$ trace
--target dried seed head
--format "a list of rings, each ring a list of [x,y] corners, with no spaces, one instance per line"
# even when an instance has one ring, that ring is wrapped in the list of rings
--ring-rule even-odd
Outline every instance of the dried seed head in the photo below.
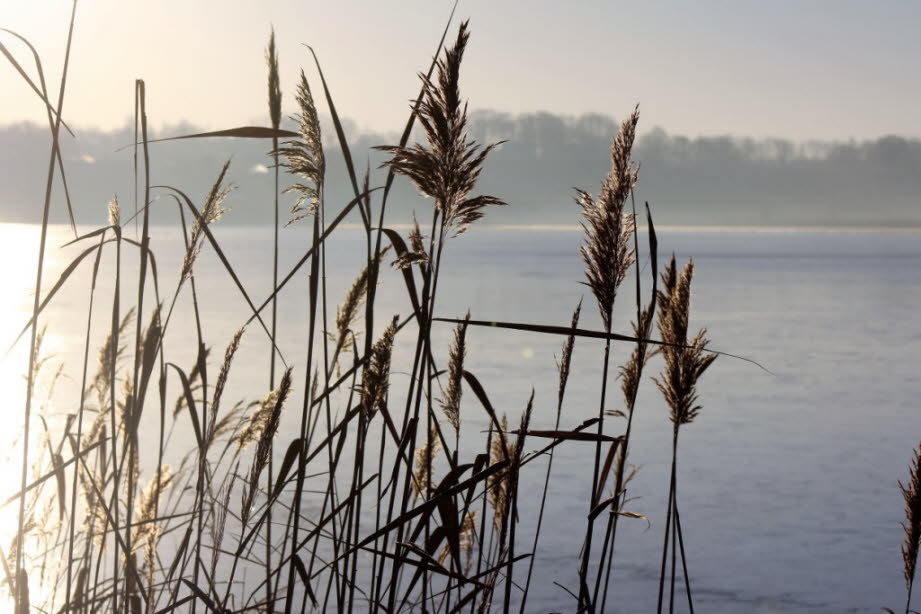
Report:
[[[254,424],[251,436],[258,437],[258,443],[251,468],[244,487],[241,517],[244,526],[249,518],[258,487],[259,478],[267,465],[269,460],[273,440],[278,430],[282,408],[290,393],[292,380],[292,369],[288,368],[284,373],[278,387],[269,394],[249,423]],[[258,430],[258,436],[254,433]]]
[[[414,213],[413,218],[413,227],[408,236],[410,249],[396,258],[392,263],[393,268],[405,269],[415,264],[419,266],[424,272],[429,259],[424,243],[424,239]]]
[[[280,86],[278,55],[275,43],[275,35],[274,28],[272,28],[268,45],[266,52],[266,59],[268,67],[268,103],[271,122],[273,128],[277,130],[280,126],[281,114],[281,105],[282,97]]]
[[[134,552],[143,547],[147,550],[155,550],[157,541],[162,533],[162,528],[157,521],[157,515],[160,499],[176,478],[169,465],[162,465],[157,471],[146,488],[142,489],[137,500],[135,515],[137,519],[137,525],[132,546]]]
[[[670,408],[670,418],[674,425],[688,424],[695,419],[701,408],[697,403],[696,385],[698,380],[716,358],[717,354],[707,351],[706,329],[701,329],[694,338],[689,340],[687,335],[690,303],[690,287],[693,274],[693,262],[689,261],[679,275],[674,256],[662,276],[663,289],[658,292],[658,325],[663,345],[660,349],[666,363],[661,377],[654,380]]]
[[[288,225],[314,213],[319,205],[320,196],[325,176],[325,156],[323,151],[321,130],[317,111],[309,84],[302,70],[296,92],[296,100],[300,111],[292,118],[297,122],[300,139],[287,141],[271,153],[284,157],[282,165],[288,172],[304,180],[297,182],[285,189],[284,193],[294,192],[298,196],[292,211],[293,216]]]
[[[414,473],[413,488],[416,498],[426,499],[428,496],[428,491],[431,486],[432,472],[432,467],[435,457],[440,450],[441,446],[437,431],[433,428],[424,444],[418,448],[415,453],[415,460],[416,468]]]
[[[360,313],[359,309],[368,295],[368,288],[370,276],[368,266],[365,265],[353,282],[346,294],[341,304],[337,307],[336,322],[337,338],[336,336],[337,345],[334,355],[349,349],[347,342],[349,334],[355,337],[354,325]],[[385,247],[373,261],[373,265],[376,266],[389,249]]]
[[[460,425],[460,404],[462,393],[462,379],[464,367],[464,361],[466,354],[466,333],[471,313],[468,311],[463,322],[457,325],[454,331],[454,339],[449,351],[447,390],[441,402],[442,409],[455,431],[459,433]]]
[[[389,389],[389,383],[391,360],[394,337],[396,333],[396,319],[394,319],[384,331],[380,339],[372,346],[368,368],[364,370],[361,392],[363,401],[362,405],[369,422],[375,413],[386,408]]]
[[[498,472],[486,480],[489,494],[488,500],[493,510],[493,524],[496,529],[501,529],[507,510],[509,483],[507,470]],[[490,458],[491,464],[512,460],[512,452],[508,447],[506,434],[508,430],[507,416],[503,415],[500,424],[502,436],[498,432],[492,441]]]
[[[409,178],[424,195],[434,198],[436,210],[443,216],[444,232],[464,233],[470,224],[481,218],[486,207],[506,204],[501,199],[487,195],[470,196],[480,175],[486,158],[498,143],[481,148],[467,135],[467,109],[460,96],[459,87],[460,66],[469,35],[466,21],[460,27],[455,43],[437,63],[435,81],[420,74],[423,84],[423,95],[416,113],[427,139],[427,145],[416,144],[408,147],[388,146],[378,148],[393,155],[385,164],[395,172]]]
[[[581,208],[583,217],[582,225],[586,233],[585,241],[580,249],[586,268],[585,272],[588,284],[596,298],[605,328],[610,331],[612,313],[617,291],[633,262],[634,254],[630,239],[634,226],[634,216],[624,211],[625,202],[637,180],[637,172],[631,161],[631,154],[639,115],[638,106],[629,118],[623,122],[611,148],[612,169],[602,183],[601,193],[596,200],[587,192],[578,189],[576,201]]]
[[[217,419],[219,412],[221,400],[227,381],[232,363],[239,346],[241,338],[245,330],[245,326],[236,332],[225,351],[225,355],[215,385],[210,408],[209,421],[207,427],[206,446],[209,447],[219,435],[220,428],[220,424]]]
[[[905,515],[906,519],[902,526],[905,533],[905,537],[902,547],[902,553],[904,565],[904,576],[907,586],[911,586],[914,578],[921,539],[921,446],[915,452],[910,471],[910,476],[907,486],[899,482],[905,503]]]
[[[120,226],[120,206],[118,202],[117,198],[116,198],[108,202],[108,224],[113,227]]]
[[[200,218],[196,218],[193,222],[187,250],[181,271],[180,283],[184,283],[191,275],[196,260],[201,250],[201,239],[204,233],[204,227],[218,220],[226,211],[222,206],[227,197],[234,188],[232,185],[225,185],[224,180],[230,164],[229,158],[223,166],[215,182],[210,190],[200,213]]]
[[[648,308],[643,308],[640,314],[640,323],[632,323],[633,335],[638,339],[645,340],[636,344],[627,362],[619,368],[619,374],[621,381],[621,388],[627,409],[632,411],[640,383],[643,368],[648,358],[647,347],[648,329],[651,322],[650,312]]]
[[[563,345],[560,359],[557,363],[559,376],[558,397],[558,405],[562,406],[563,399],[570,372],[572,354],[574,347],[575,334],[570,334],[567,338]],[[572,317],[571,326],[572,330],[577,328],[581,312],[581,299]]]

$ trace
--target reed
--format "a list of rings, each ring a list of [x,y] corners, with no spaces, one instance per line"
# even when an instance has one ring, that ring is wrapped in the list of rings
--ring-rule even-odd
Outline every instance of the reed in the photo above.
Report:
[[[688,336],[691,290],[691,284],[694,268],[693,261],[689,260],[679,273],[674,255],[662,275],[663,288],[657,296],[659,310],[658,325],[663,344],[660,349],[665,365],[662,374],[653,380],[669,407],[669,418],[673,426],[672,441],[672,458],[666,524],[666,536],[664,542],[659,586],[658,611],[662,612],[666,561],[670,539],[672,556],[669,601],[669,612],[674,610],[676,543],[680,536],[677,496],[678,454],[678,439],[681,426],[692,423],[697,417],[702,407],[698,404],[697,382],[718,356],[707,351],[706,329],[701,329],[692,339]],[[682,544],[682,554],[689,607],[693,610],[685,559]]]
[[[904,574],[907,590],[905,613],[910,612],[911,599],[919,549],[921,545],[921,447],[915,453],[910,470],[910,476],[907,484],[899,483],[905,503],[905,521],[902,526],[905,534],[902,550],[902,555],[904,566]]]
[[[638,107],[629,118],[623,122],[611,146],[611,170],[602,183],[600,194],[597,199],[587,192],[579,190],[577,200],[582,212],[585,240],[580,250],[585,264],[585,273],[587,284],[595,297],[605,332],[610,334],[615,299],[635,257],[630,242],[635,224],[632,215],[625,212],[625,204],[637,180],[637,172],[631,160],[631,154],[639,116]],[[601,436],[603,436],[611,341],[605,340],[597,428],[598,439],[596,443],[588,509],[589,513],[580,570],[579,608],[593,611],[594,607],[588,587],[594,531],[594,517],[590,514],[600,501]]]

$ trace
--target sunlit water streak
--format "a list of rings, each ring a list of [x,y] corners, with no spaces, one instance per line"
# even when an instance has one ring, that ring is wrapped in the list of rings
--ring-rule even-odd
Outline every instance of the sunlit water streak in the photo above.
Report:
[[[660,261],[673,251],[698,261],[691,325],[709,327],[714,347],[758,359],[776,375],[770,375],[745,362],[721,358],[703,380],[701,418],[682,433],[682,515],[700,612],[831,612],[872,610],[901,601],[900,519],[902,505],[896,481],[904,477],[911,452],[921,435],[921,370],[921,235],[913,231],[709,229],[662,229]],[[474,318],[565,324],[580,296],[586,296],[584,325],[598,327],[594,306],[580,282],[579,233],[567,228],[475,230],[448,244],[437,312],[459,317],[469,306]],[[613,592],[626,611],[650,611],[654,606],[667,474],[669,434],[665,410],[649,382],[640,392],[632,458],[642,468],[632,489],[630,509],[649,515],[651,530],[641,521],[623,524]],[[515,421],[533,386],[536,390],[536,426],[553,424],[558,338],[516,332],[470,330],[468,368],[479,376],[497,407]],[[573,605],[552,580],[573,586],[587,485],[584,448],[567,447],[558,456],[536,574],[545,579],[532,588],[532,605],[567,610]],[[36,394],[52,431],[75,409],[79,395],[90,264],[87,260],[41,321],[48,329],[43,349],[52,356]],[[31,313],[38,231],[35,226],[0,225],[0,256],[4,265],[4,292],[0,308],[0,344],[7,349]],[[206,246],[197,268],[207,341],[218,355],[247,315],[246,306]],[[19,488],[19,443],[27,360],[27,336],[0,362],[0,374],[7,427],[3,429],[0,495],[4,501]],[[216,233],[254,300],[267,295],[271,257],[270,230],[216,226]],[[599,344],[579,340],[563,420],[570,427],[595,414],[601,353]],[[268,347],[255,324],[247,330],[226,397],[255,399],[266,392]],[[296,369],[305,359],[306,275],[299,275],[282,299],[280,348]],[[329,297],[337,302],[361,265],[364,251],[357,229],[346,229],[330,244]],[[175,229],[156,228],[153,236],[163,298],[172,295],[182,258]],[[112,296],[113,258],[104,258],[92,335],[91,362],[107,329]],[[189,301],[183,296],[166,342],[173,362],[190,365],[194,349],[184,334]],[[378,321],[409,312],[400,279],[388,271],[381,283]],[[57,248],[71,236],[65,227],[52,228],[44,288],[49,288],[77,250]],[[298,226],[284,231],[283,271],[306,249],[310,233]],[[6,552],[15,532],[16,503],[0,508],[0,545]],[[393,387],[404,386],[411,340],[398,340]],[[475,403],[467,399],[461,416],[472,437],[487,425]],[[59,362],[66,373],[43,410],[44,387]],[[631,292],[624,292],[614,328],[627,331]],[[527,471],[523,489],[538,489],[544,470]],[[122,289],[122,305],[133,304],[135,288],[127,281]],[[34,421],[32,450],[42,449],[41,424]],[[444,358],[450,329],[435,330]],[[171,444],[180,447],[191,440],[180,428]],[[126,280],[133,276],[137,261],[125,256]],[[535,509],[523,509],[523,527],[534,520]],[[614,363],[621,363],[628,349],[616,348]]]

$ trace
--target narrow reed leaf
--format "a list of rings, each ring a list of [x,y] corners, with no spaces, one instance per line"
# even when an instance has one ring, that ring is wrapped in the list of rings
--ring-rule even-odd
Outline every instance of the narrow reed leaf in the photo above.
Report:
[[[167,363],[167,367],[172,367],[179,375],[182,386],[186,407],[190,416],[196,439],[199,449],[203,451],[205,443],[196,406],[189,379],[181,368],[173,363]]]
[[[507,447],[505,432],[500,423],[493,407],[482,385],[476,377],[468,371],[464,371],[463,376],[468,385],[474,393],[489,416],[494,428],[496,429],[499,437],[502,441],[503,445]]]
[[[555,439],[561,441],[566,441],[570,440],[574,441],[607,442],[617,443],[622,438],[612,436],[581,431],[568,430],[527,430],[526,435],[531,437]],[[521,432],[517,429],[508,432],[511,434],[518,434]]]
[[[275,486],[272,493],[272,498],[277,497],[283,488],[290,472],[302,450],[305,444],[305,442],[299,438],[295,438],[289,445],[278,473]]]
[[[48,111],[53,117],[58,118],[57,110],[47,97],[47,94],[38,87],[4,44],[0,42],[0,50],[7,59],[29,86],[39,97],[45,105]],[[0,28],[0,31],[6,32],[16,37],[27,45],[30,49],[36,62],[38,72],[42,81],[44,81],[41,61],[37,52],[30,42],[24,37],[13,31],[5,28]],[[61,117],[60,120],[61,123],[72,137],[75,136],[71,129]]]
[[[295,568],[300,579],[314,608],[318,605],[316,597],[311,586],[309,576],[302,560],[299,555],[295,554],[292,556]]]
[[[244,126],[240,127],[207,132],[198,133],[148,140],[148,144],[190,139],[227,137],[232,138],[261,139],[284,138],[297,137],[298,133],[287,130],[283,130],[276,127]],[[141,145],[141,143],[132,143],[116,149],[117,153],[135,145]]]

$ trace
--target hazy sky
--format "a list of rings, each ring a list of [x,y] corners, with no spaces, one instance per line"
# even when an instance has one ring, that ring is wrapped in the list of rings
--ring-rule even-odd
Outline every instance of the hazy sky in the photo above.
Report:
[[[543,110],[568,114],[599,112],[621,117],[637,101],[643,105],[643,124],[690,136],[721,134],[786,137],[794,140],[869,138],[891,133],[921,137],[921,36],[921,2],[862,2],[839,0],[707,1],[529,1],[461,0],[457,16],[470,18],[473,31],[461,85],[473,108],[490,108],[512,112]],[[79,3],[64,117],[73,125],[109,128],[121,125],[131,116],[134,77],[146,79],[149,93],[148,114],[155,126],[185,120],[214,129],[265,121],[264,48],[271,23],[277,28],[287,109],[298,67],[309,65],[302,41],[316,47],[342,115],[355,119],[361,127],[393,131],[405,121],[409,99],[417,89],[416,72],[426,66],[450,9],[448,0],[333,1],[295,0],[83,0]],[[71,3],[67,0],[1,0],[0,24],[30,38],[44,57],[46,72],[56,91]],[[0,123],[45,119],[35,96],[0,56]],[[20,44],[0,33],[19,58],[28,57]]]

